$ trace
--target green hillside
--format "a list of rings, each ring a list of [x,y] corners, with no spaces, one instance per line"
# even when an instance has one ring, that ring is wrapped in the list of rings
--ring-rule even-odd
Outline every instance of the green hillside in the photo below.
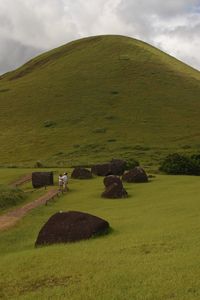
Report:
[[[6,74],[0,77],[0,126],[1,130],[0,141],[0,165],[33,165],[35,161],[40,160],[47,165],[67,165],[91,163],[97,161],[104,161],[113,157],[135,157],[146,163],[155,163],[166,153],[179,150],[196,151],[200,149],[199,137],[200,129],[199,115],[200,107],[200,73],[157,49],[145,43],[131,38],[120,36],[99,36],[79,40],[68,44],[39,56],[15,71]]]

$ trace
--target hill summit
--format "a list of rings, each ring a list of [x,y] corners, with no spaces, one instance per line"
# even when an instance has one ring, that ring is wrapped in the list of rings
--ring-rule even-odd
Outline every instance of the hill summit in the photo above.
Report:
[[[44,161],[46,165],[57,165],[86,164],[98,161],[104,161],[113,157],[129,158],[134,157],[146,162],[158,160],[164,153],[183,149],[196,150],[200,149],[199,139],[200,125],[199,121],[200,101],[200,72],[195,70],[161,51],[141,41],[127,37],[108,35],[85,38],[72,42],[36,57],[15,71],[7,73],[0,77],[0,124],[1,128],[0,143],[0,165],[12,164],[31,165],[38,160]]]

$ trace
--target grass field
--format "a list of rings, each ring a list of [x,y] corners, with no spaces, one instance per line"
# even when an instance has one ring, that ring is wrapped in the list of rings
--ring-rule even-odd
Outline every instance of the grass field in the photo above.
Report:
[[[200,89],[200,73],[157,49],[143,42],[123,36],[99,36],[79,40],[68,44],[37,57],[17,70],[6,74],[0,77],[0,124],[1,132],[0,165],[5,166],[15,165],[20,166],[33,166],[37,160],[41,160],[45,166],[68,166],[78,164],[90,164],[94,162],[100,162],[113,158],[136,158],[147,164],[157,165],[162,157],[170,152],[180,151],[199,152],[200,148],[199,139],[200,126],[199,119],[200,103],[199,99]]]
[[[199,238],[200,226],[199,178],[191,176],[173,176],[158,175],[148,184],[126,184],[125,186],[130,196],[123,200],[104,200],[99,196],[103,190],[102,178],[96,178],[88,181],[70,180],[70,191],[47,206],[38,207],[21,220],[15,228],[0,233],[0,299],[31,299],[110,300],[170,300],[194,300],[200,298],[200,288],[199,281],[200,275],[199,260],[200,256],[199,252],[200,242]],[[109,235],[94,239],[71,244],[52,246],[35,249],[34,244],[39,230],[51,215],[61,211],[76,210],[87,212],[106,219],[110,224],[113,230]],[[0,169],[1,179],[4,170]]]

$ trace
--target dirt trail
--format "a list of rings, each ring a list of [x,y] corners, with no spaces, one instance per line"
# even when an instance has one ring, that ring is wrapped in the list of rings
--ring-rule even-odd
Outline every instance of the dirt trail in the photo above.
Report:
[[[11,187],[17,187],[23,184],[31,181],[32,179],[32,174],[29,174],[25,175],[21,177],[17,180],[11,183],[10,184]]]
[[[31,210],[43,204],[47,204],[47,202],[60,194],[59,190],[51,190],[46,193],[46,194],[31,202],[26,204],[25,205],[7,213],[1,216],[0,217],[0,231],[8,228],[13,226],[24,216]]]

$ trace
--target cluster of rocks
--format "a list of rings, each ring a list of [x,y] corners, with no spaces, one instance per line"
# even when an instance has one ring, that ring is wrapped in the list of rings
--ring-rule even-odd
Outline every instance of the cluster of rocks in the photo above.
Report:
[[[41,229],[38,235],[35,246],[47,245],[51,244],[75,242],[85,239],[88,239],[101,234],[107,233],[110,227],[108,222],[98,217],[86,213],[74,211],[70,211],[68,212],[60,212],[53,215],[44,225]],[[144,169],[138,166],[126,172],[126,162],[121,160],[113,160],[109,163],[94,165],[90,170],[80,167],[76,167],[71,174],[72,179],[91,179],[94,174],[98,176],[105,176],[103,181],[105,189],[101,197],[111,199],[120,199],[128,197],[128,194],[123,185],[123,182],[134,183],[143,183],[148,182],[148,177]],[[41,185],[41,174],[33,174],[33,180],[35,185]],[[52,183],[52,174],[45,177],[45,183]]]
[[[130,183],[143,183],[148,182],[148,177],[145,171],[142,167],[138,166],[126,172],[126,161],[118,159],[113,159],[110,163],[98,164],[92,166],[91,171],[87,169],[80,167],[76,167],[73,171],[71,177],[75,179],[91,179],[93,174],[97,176],[105,176],[104,180],[105,190],[102,194],[102,197],[114,199],[119,198],[124,198],[128,196],[126,190],[124,189],[122,181]],[[122,176],[120,180],[120,176]]]
[[[143,168],[139,167],[135,167],[135,168],[129,171],[124,173],[122,176],[122,180],[117,176],[113,175],[109,175],[104,178],[105,191],[102,193],[102,197],[107,198],[114,198],[112,199],[119,198],[124,198],[128,196],[128,192],[124,189],[122,181],[130,183],[143,183],[148,182],[148,177],[146,173]]]
[[[91,172],[94,174],[98,176],[102,176],[115,175],[121,176],[124,172],[126,168],[126,162],[122,160],[114,159],[111,162],[102,164],[97,164],[93,166],[92,165]]]

